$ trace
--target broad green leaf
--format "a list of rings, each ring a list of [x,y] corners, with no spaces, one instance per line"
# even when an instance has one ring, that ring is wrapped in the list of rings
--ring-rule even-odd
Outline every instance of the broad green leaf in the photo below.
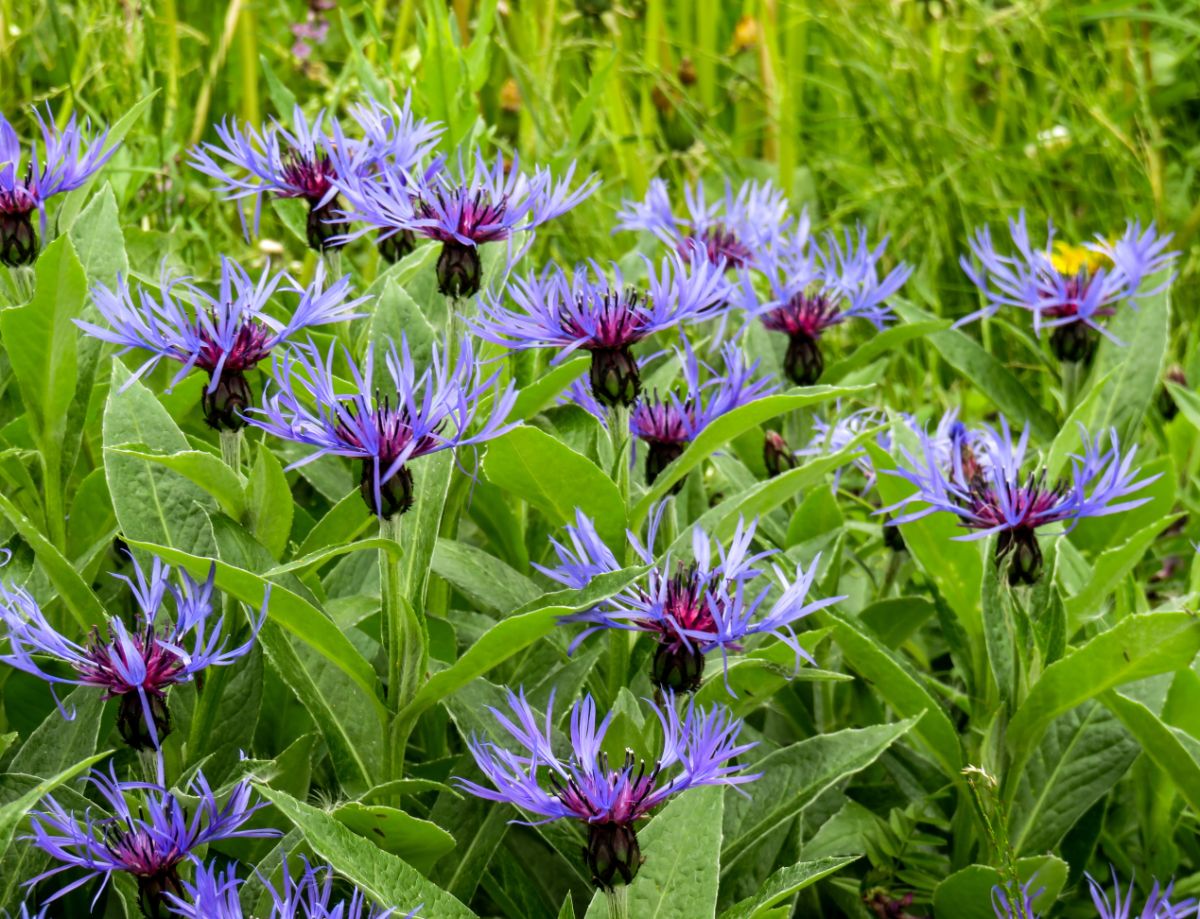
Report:
[[[28,792],[11,802],[0,807],[0,852],[4,852],[10,844],[19,823],[44,796],[56,788],[110,755],[112,751],[105,751],[93,755],[73,764],[53,777],[44,779]]]
[[[687,791],[669,803],[638,835],[645,862],[628,888],[629,916],[644,919],[693,919],[715,915],[717,903],[724,792],[722,787],[702,787]],[[608,915],[605,895],[599,890],[593,898],[585,919],[603,919]]]
[[[81,213],[68,233],[90,284],[102,283],[111,288],[115,287],[118,276],[129,277],[129,267],[117,203],[111,184],[106,182]]]
[[[917,717],[912,732],[926,744],[949,778],[957,781],[964,764],[961,745],[957,731],[939,701],[926,689],[918,675],[902,656],[887,647],[863,621],[856,622],[835,608],[828,608],[819,614],[821,619],[833,622],[833,638],[841,648],[849,666],[860,674],[895,712],[902,717]]]
[[[391,386],[383,356],[393,343],[399,351],[402,339],[406,339],[411,352],[418,361],[429,359],[432,345],[439,337],[423,311],[404,288],[393,278],[387,278],[376,302],[370,325],[370,339],[375,345],[377,359],[376,363],[377,381]]]
[[[432,559],[432,570],[481,608],[505,615],[533,601],[544,592],[538,585],[500,560],[478,548],[455,540],[438,539]]]
[[[1009,838],[1015,852],[1032,854],[1052,849],[1090,807],[1117,784],[1138,754],[1138,745],[1102,705],[1086,703],[1056,718],[1026,765],[1015,797],[1009,825]]]
[[[688,446],[683,453],[660,473],[646,494],[636,505],[630,516],[630,526],[636,531],[648,515],[652,506],[668,494],[673,486],[706,458],[745,432],[763,423],[786,413],[834,399],[860,395],[870,390],[870,386],[838,387],[817,385],[768,396],[739,407],[717,418],[704,428]]]
[[[518,392],[510,418],[525,420],[553,404],[557,397],[577,379],[588,371],[590,357],[578,356],[561,364],[552,367]]]
[[[1179,793],[1194,813],[1200,813],[1200,765],[1196,755],[1200,745],[1183,731],[1165,724],[1158,716],[1142,703],[1110,689],[1098,697],[1104,706],[1116,716],[1136,741],[1134,748],[1138,747],[1169,777]]]
[[[482,470],[490,482],[541,509],[556,526],[575,522],[577,509],[592,518],[601,537],[610,546],[623,546],[626,523],[625,510],[616,485],[589,459],[538,428],[520,426],[489,443]]]
[[[262,607],[269,586],[270,594],[267,606],[269,618],[301,639],[345,673],[372,699],[378,701],[380,692],[375,671],[331,619],[302,597],[281,584],[270,582],[262,576],[224,561],[193,555],[171,547],[132,539],[130,544],[154,553],[173,565],[179,566],[198,579],[207,579],[211,565],[216,567],[215,582],[217,589],[241,601],[256,610]],[[382,716],[384,710],[380,702],[378,712]]]
[[[895,649],[905,642],[921,625],[935,614],[935,606],[925,598],[914,596],[903,596],[880,600],[864,608],[858,617],[869,625],[876,636],[886,647]]]
[[[446,450],[423,458],[413,465],[414,487],[414,505],[401,518],[404,554],[400,562],[403,595],[423,614],[432,558],[454,471],[454,451]]]
[[[0,493],[0,511],[26,543],[30,546],[42,567],[74,618],[85,631],[94,626],[104,625],[108,621],[106,611],[92,590],[71,564],[27,517],[4,495]]]
[[[770,876],[756,895],[741,901],[720,914],[720,919],[761,919],[768,910],[806,888],[857,860],[856,856],[843,857],[832,857],[802,862],[780,869]]]
[[[1005,564],[987,564],[983,565],[981,602],[984,637],[990,671],[1004,703],[1010,703],[1017,698],[1019,690],[1019,673],[1014,615],[1010,590],[1006,583],[1009,560],[1006,556]],[[985,553],[989,558],[994,556],[996,540],[993,536],[987,541]]]
[[[136,449],[136,445],[108,447],[109,452],[157,464],[178,473],[208,493],[226,515],[239,522],[244,521],[247,509],[243,481],[221,458],[210,453],[190,450],[166,454]]]
[[[928,339],[947,362],[990,399],[1011,422],[1018,426],[1029,423],[1036,438],[1044,442],[1051,441],[1060,428],[1054,417],[1035,401],[1028,386],[1023,384],[999,361],[962,331],[953,328],[929,334]],[[932,321],[935,317],[914,305],[897,301],[894,308],[907,322]]]
[[[1015,791],[1016,781],[1050,723],[1061,714],[1109,689],[1156,674],[1169,672],[1188,666],[1200,648],[1200,622],[1191,614],[1179,612],[1158,612],[1131,615],[1045,669],[1010,722],[1005,743],[1012,754],[1006,795],[1010,798]]]
[[[998,870],[989,866],[971,865],[954,873],[939,884],[934,892],[934,919],[995,919],[991,898],[991,889],[1002,882]],[[1068,868],[1067,863],[1054,856],[1019,859],[1016,865],[1018,877],[1024,883],[1036,878],[1031,892],[1041,889],[1042,893],[1034,899],[1034,906],[1044,914],[1056,900],[1066,881]]]
[[[265,445],[260,443],[245,491],[249,528],[259,542],[277,559],[282,558],[286,550],[293,520],[294,504],[289,486],[281,463]]]
[[[347,495],[336,503],[311,529],[300,546],[296,550],[296,557],[300,558],[315,554],[329,546],[337,546],[353,540],[367,528],[374,525],[375,519],[368,509],[357,487]]]
[[[947,329],[951,326],[950,320],[930,320],[924,321],[901,323],[872,336],[870,340],[854,349],[851,354],[835,363],[825,371],[821,378],[824,384],[834,384],[852,372],[866,366],[876,359],[896,350],[899,346],[911,340],[928,336]]]
[[[413,816],[401,810],[383,805],[366,805],[355,801],[339,805],[331,815],[346,827],[389,853],[399,856],[426,874],[437,859],[455,847],[455,838],[436,824]]]
[[[110,390],[103,418],[104,465],[115,512],[123,535],[131,541],[143,541],[176,548],[184,552],[211,555],[215,550],[207,513],[214,503],[204,490],[180,475],[157,463],[113,452],[112,448],[137,443],[155,454],[166,455],[191,450],[187,439],[149,389],[131,377],[124,366],[114,357]]]
[[[387,852],[348,829],[330,814],[267,786],[259,785],[262,795],[275,804],[279,811],[299,829],[312,849],[339,873],[360,888],[379,905],[405,911],[424,903],[422,913],[442,919],[473,919],[475,914],[455,898],[435,886],[402,859]]]
[[[356,552],[374,550],[384,550],[397,559],[403,556],[403,550],[395,541],[382,537],[370,537],[344,544],[327,548],[273,567],[264,572],[263,577],[273,578],[283,574],[294,573],[302,573],[320,566],[333,559]]]
[[[917,720],[911,718],[897,723],[876,725],[861,729],[849,729],[816,736],[776,751],[754,763],[753,770],[763,774],[755,783],[753,798],[732,797],[728,803],[725,821],[725,845],[722,855],[721,875],[728,875],[740,859],[769,833],[798,814],[819,795],[839,780],[871,765],[886,749],[914,726]]]
[[[1131,573],[1160,534],[1177,519],[1179,515],[1169,515],[1139,530],[1121,545],[1108,549],[1097,558],[1093,570],[1092,576],[1082,588],[1066,600],[1065,605],[1069,623],[1075,626],[1084,621],[1095,618],[1103,612],[1104,603],[1126,576]]]

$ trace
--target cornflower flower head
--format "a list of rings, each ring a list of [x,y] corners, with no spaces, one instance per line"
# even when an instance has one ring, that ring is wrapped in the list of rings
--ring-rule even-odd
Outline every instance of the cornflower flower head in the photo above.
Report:
[[[760,267],[765,252],[773,242],[792,225],[785,196],[769,182],[745,181],[735,194],[730,183],[726,181],[723,195],[710,200],[702,184],[689,184],[684,187],[684,209],[677,215],[671,203],[666,183],[660,179],[653,179],[643,201],[625,201],[617,216],[616,230],[640,230],[649,231],[685,259],[702,258],[712,264],[735,270]],[[806,214],[801,217],[800,232],[807,234],[808,219]]]
[[[591,635],[609,628],[650,633],[657,643],[649,678],[660,690],[692,692],[700,687],[708,653],[719,651],[727,671],[729,653],[741,651],[747,638],[768,633],[795,652],[797,670],[802,659],[812,663],[812,659],[799,642],[793,626],[797,621],[844,598],[808,599],[818,567],[819,555],[806,571],[798,565],[793,576],[774,563],[769,573],[756,565],[774,551],[751,552],[757,520],[747,525],[741,519],[728,549],[712,540],[698,525],[693,531],[691,563],[673,562],[669,554],[659,562],[652,552],[667,503],[660,504],[649,521],[645,544],[629,531],[626,536],[636,556],[651,568],[645,579],[592,609],[561,618],[564,624],[583,623],[588,627],[571,642],[570,651]],[[585,587],[596,576],[621,569],[612,550],[601,540],[591,519],[577,510],[575,525],[565,527],[570,545],[551,539],[560,564],[536,567],[549,577],[574,589]]]
[[[237,430],[246,424],[242,412],[254,403],[253,390],[245,375],[301,329],[358,318],[365,314],[355,311],[367,298],[349,299],[350,279],[348,275],[327,287],[324,263],[319,263],[312,284],[302,288],[289,278],[283,292],[299,296],[299,301],[287,322],[272,317],[266,308],[287,276],[265,270],[256,282],[237,262],[222,256],[220,285],[214,296],[186,279],[172,278],[165,268],[157,295],[139,286],[136,298],[126,278],[118,278],[115,290],[98,283],[92,290],[92,298],[107,326],[76,320],[77,326],[95,337],[121,347],[123,353],[134,350],[149,352],[150,356],[133,375],[135,380],[166,358],[182,365],[172,382],[172,387],[197,367],[210,376],[200,404],[208,425],[220,430]]]
[[[1134,913],[1134,887],[1132,880],[1123,895],[1115,869],[1110,866],[1113,883],[1112,900],[1099,882],[1089,874],[1085,874],[1093,903],[1097,911],[1098,919],[1183,919],[1185,912],[1191,915],[1198,902],[1194,899],[1171,902],[1173,882],[1169,882],[1164,889],[1156,879],[1140,913]]]
[[[514,308],[505,305],[503,296],[489,292],[480,298],[480,316],[468,320],[472,331],[482,339],[515,350],[542,348],[558,349],[555,363],[582,349],[591,353],[590,381],[593,397],[605,407],[632,406],[641,392],[640,372],[632,347],[659,331],[717,316],[729,291],[721,266],[701,260],[688,263],[674,256],[664,257],[657,273],[652,262],[646,259],[647,279],[645,289],[626,285],[620,268],[613,263],[611,281],[596,262],[577,266],[570,276],[553,263],[539,273],[513,278],[506,287]]]
[[[408,232],[443,244],[437,264],[439,291],[446,296],[462,300],[476,295],[483,282],[479,247],[490,242],[511,241],[516,234],[527,233],[573,209],[596,190],[600,181],[592,175],[572,190],[575,167],[573,162],[557,181],[546,167],[537,167],[531,175],[522,172],[515,157],[509,165],[500,153],[490,165],[479,149],[465,158],[460,153],[456,170],[445,167],[424,172],[394,168],[340,177],[338,187],[349,204],[343,215],[380,230],[380,238]],[[346,234],[346,240],[367,230]]]
[[[294,468],[329,454],[361,460],[360,492],[368,507],[383,519],[408,510],[413,500],[413,478],[407,464],[418,457],[451,448],[484,442],[513,428],[504,422],[516,400],[515,386],[510,382],[503,390],[496,384],[499,370],[486,377],[476,361],[471,339],[464,335],[456,363],[450,363],[448,345],[433,345],[430,366],[418,374],[405,337],[398,351],[393,342],[383,358],[395,393],[373,390],[375,350],[369,347],[361,369],[347,352],[352,391],[339,393],[334,372],[336,345],[324,357],[314,345],[296,345],[275,358],[274,378],[264,395],[264,408],[250,410],[248,422],[275,436],[315,448],[313,453],[288,467]],[[472,432],[485,401],[490,401],[486,419]]]
[[[879,409],[865,408],[846,414],[839,414],[832,421],[820,416],[813,417],[813,433],[807,445],[796,452],[797,456],[810,457],[825,456],[845,449],[864,433],[884,421],[883,413]],[[874,487],[877,477],[870,455],[864,451],[854,454],[853,465],[864,475],[863,495]],[[881,432],[875,440],[884,450],[890,447],[890,438],[886,432]],[[843,470],[839,469],[834,476],[833,485],[835,492],[840,485]]]
[[[393,907],[385,909],[369,905],[364,894],[356,888],[347,900],[334,897],[334,872],[328,865],[313,866],[305,859],[303,873],[298,877],[292,876],[284,859],[282,886],[277,888],[263,878],[263,884],[272,900],[271,912],[263,919],[402,919]],[[197,867],[194,883],[182,882],[186,897],[168,893],[167,898],[175,915],[189,919],[243,919],[236,865],[230,865],[221,873],[215,863]],[[405,915],[403,919],[416,919],[418,907]]]
[[[1044,888],[1033,888],[1036,878],[1032,878],[1020,886],[1014,891],[1000,885],[993,886],[991,893],[991,900],[996,919],[1040,919],[1040,915],[1035,908],[1034,901],[1044,893]]]
[[[236,784],[222,807],[202,772],[198,772],[186,789],[189,795],[199,799],[192,813],[172,791],[156,783],[118,780],[110,768],[110,775],[94,769],[87,778],[103,801],[110,816],[96,817],[90,807],[81,815],[67,810],[50,794],[32,815],[30,841],[59,863],[26,883],[28,887],[75,868],[84,874],[52,895],[46,902],[52,902],[91,880],[101,878],[96,899],[117,872],[132,875],[138,886],[140,907],[148,919],[163,919],[170,915],[167,895],[185,896],[179,870],[185,862],[199,863],[197,848],[230,838],[266,838],[280,835],[277,830],[248,828],[244,825],[264,803],[251,804],[252,788],[249,779]]]
[[[890,524],[905,523],[938,511],[953,513],[963,527],[975,532],[955,538],[971,540],[998,533],[997,562],[1012,550],[1009,583],[1034,583],[1040,575],[1043,560],[1035,530],[1056,523],[1066,523],[1068,530],[1083,518],[1110,515],[1142,505],[1150,498],[1123,500],[1157,479],[1158,475],[1139,479],[1140,469],[1134,466],[1137,446],[1122,454],[1115,430],[1109,430],[1107,450],[1103,432],[1092,439],[1080,425],[1084,453],[1070,456],[1070,472],[1054,484],[1048,483],[1045,470],[1024,472],[1028,450],[1029,428],[1014,442],[1006,420],[1002,419],[1000,431],[985,425],[974,432],[966,449],[947,451],[944,444],[919,431],[920,450],[916,457],[903,446],[899,449],[905,463],[890,471],[915,485],[918,491],[880,513],[903,510],[912,505],[923,505],[892,518]]]
[[[79,188],[109,160],[118,145],[105,146],[108,136],[107,129],[92,137],[87,122],[81,127],[73,115],[61,131],[55,124],[52,112],[47,104],[44,115],[38,108],[32,109],[42,138],[30,144],[25,164],[25,152],[12,124],[0,113],[0,263],[13,267],[33,264],[38,254],[38,231],[44,238],[46,231],[46,202],[55,195]],[[39,213],[39,230],[34,229],[32,219],[34,210]]]
[[[516,753],[475,737],[468,743],[477,763],[493,788],[456,777],[457,786],[483,799],[512,804],[535,816],[531,826],[566,818],[578,820],[587,825],[588,840],[584,855],[595,886],[606,890],[632,881],[643,861],[636,833],[636,823],[669,798],[692,787],[708,785],[740,786],[760,777],[748,774],[733,760],[754,747],[754,743],[738,744],[742,723],[723,707],[700,708],[690,699],[681,718],[671,693],[661,707],[651,704],[662,726],[662,751],[654,763],[640,762],[627,750],[624,762],[614,769],[602,748],[612,713],[597,724],[597,706],[589,694],[576,703],[571,713],[571,753],[563,760],[553,751],[553,694],[543,720],[535,713],[523,694],[508,692],[510,715],[491,709],[499,724],[525,749]],[[550,788],[543,787],[542,774]]]
[[[214,611],[215,564],[202,584],[180,570],[172,584],[172,568],[155,557],[149,576],[132,556],[133,578],[117,575],[128,587],[137,612],[128,626],[120,617],[111,616],[104,631],[95,627],[82,645],[55,630],[32,595],[23,587],[0,584],[0,620],[10,647],[0,661],[50,683],[96,687],[103,691],[103,699],[119,699],[118,727],[127,744],[138,749],[156,749],[172,728],[167,698],[171,686],[190,681],[209,666],[228,666],[249,652],[266,613],[266,601],[246,643],[229,649],[224,615]],[[45,656],[69,666],[72,675],[63,677],[43,668],[37,658]],[[66,711],[54,696],[63,716],[72,720],[75,713]],[[165,612],[168,604],[175,609],[172,617]]]
[[[888,239],[871,249],[865,228],[859,226],[854,238],[848,229],[840,240],[833,232],[826,233],[819,245],[805,233],[792,235],[770,249],[764,258],[762,269],[770,285],[770,297],[762,303],[746,277],[737,290],[742,306],[760,319],[766,329],[786,334],[789,342],[784,361],[785,372],[795,385],[812,385],[818,381],[825,367],[819,340],[828,328],[861,317],[880,330],[893,316],[887,300],[897,292],[911,274],[911,267],[902,262],[881,278],[879,268]]]
[[[661,395],[655,392],[641,398],[635,404],[630,419],[630,431],[647,446],[646,471],[647,484],[651,484],[666,467],[683,453],[687,445],[715,419],[778,388],[769,378],[753,379],[760,362],[747,363],[738,346],[730,341],[722,349],[724,374],[699,361],[685,338],[682,351],[678,355],[683,374],[684,392],[670,391]],[[709,377],[704,379],[701,368]],[[682,486],[682,480],[674,490]]]
[[[1123,301],[1135,307],[1137,299],[1157,293],[1162,287],[1141,291],[1142,280],[1168,267],[1178,253],[1166,251],[1172,235],[1159,235],[1153,223],[1144,230],[1139,222],[1129,221],[1124,232],[1114,243],[1101,237],[1076,248],[1054,241],[1054,226],[1047,222],[1047,243],[1039,248],[1031,241],[1023,210],[1009,225],[1013,254],[1001,254],[987,225],[978,229],[969,242],[972,257],[964,255],[959,261],[967,275],[984,296],[985,307],[958,320],[958,325],[995,314],[1008,305],[1030,311],[1036,335],[1049,328],[1051,349],[1062,362],[1085,362],[1094,351],[1098,333],[1120,344],[1103,323]]]

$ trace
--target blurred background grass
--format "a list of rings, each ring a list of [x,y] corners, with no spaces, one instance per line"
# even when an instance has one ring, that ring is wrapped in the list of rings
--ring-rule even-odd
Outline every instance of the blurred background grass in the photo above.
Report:
[[[945,315],[960,315],[975,298],[956,263],[970,228],[1027,209],[1035,226],[1049,216],[1073,239],[1118,231],[1127,217],[1158,220],[1190,251],[1200,229],[1196,171],[1200,161],[1200,9],[1195,0],[996,2],[980,0],[707,0],[309,0],[167,0],[79,2],[0,0],[0,110],[28,130],[20,109],[49,100],[61,121],[74,111],[111,123],[148,93],[159,92],[109,171],[131,231],[130,254],[169,251],[186,261],[245,248],[234,207],[216,206],[204,180],[186,167],[182,154],[226,114],[256,122],[300,104],[337,109],[363,92],[397,95],[412,86],[418,113],[448,124],[447,150],[474,134],[528,159],[562,165],[572,159],[606,177],[605,191],[554,230],[572,255],[617,253],[607,229],[622,196],[641,193],[650,177],[770,176],[823,221],[861,220],[893,237],[894,252],[919,266],[912,290]],[[1175,299],[1177,314],[1192,314],[1198,261],[1186,257]]]

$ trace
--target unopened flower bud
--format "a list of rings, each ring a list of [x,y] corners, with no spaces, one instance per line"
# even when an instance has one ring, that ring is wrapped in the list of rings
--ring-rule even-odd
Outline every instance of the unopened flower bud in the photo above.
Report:
[[[585,858],[592,875],[593,884],[602,889],[612,889],[617,883],[628,884],[632,882],[644,860],[640,852],[640,848],[634,828],[630,825],[614,823],[591,824],[588,829],[588,843],[584,851]]]
[[[19,212],[11,213],[0,210],[0,262],[11,267],[18,267],[32,264],[36,259],[38,247],[37,235],[32,223],[30,212]]]
[[[220,431],[237,431],[246,424],[242,412],[253,404],[253,391],[248,381],[241,372],[226,370],[221,376],[216,388],[210,392],[207,386],[202,395],[201,404],[205,419],[209,426]]]
[[[334,236],[344,233],[349,225],[346,221],[337,219],[336,214],[338,203],[336,196],[322,205],[315,201],[310,201],[306,227],[306,236],[309,247],[315,251],[322,252],[330,245],[329,240]]]
[[[1089,361],[1095,350],[1097,342],[1096,335],[1084,322],[1071,322],[1054,329],[1050,341],[1052,352],[1060,361],[1070,363],[1083,363]]]
[[[373,465],[364,462],[360,483],[360,492],[368,508],[379,517],[388,518],[408,511],[413,503],[413,490],[414,486],[412,474],[406,467],[401,467],[395,475],[380,484],[378,505],[376,499]]]
[[[701,684],[705,665],[705,656],[695,644],[691,649],[666,643],[659,643],[656,649],[651,668],[651,681],[664,691],[691,692],[698,690]]]
[[[436,268],[440,291],[444,296],[459,299],[465,299],[473,296],[480,290],[482,279],[482,265],[477,247],[448,241],[443,244]]]
[[[403,230],[384,237],[379,237],[377,244],[377,248],[382,258],[387,262],[393,264],[400,261],[415,250],[415,236],[411,230]]]
[[[157,745],[146,721],[146,713],[141,698],[137,692],[127,692],[120,696],[117,719],[117,728],[122,738],[129,747],[138,750],[156,750],[161,742],[173,729],[168,705],[165,696],[151,693],[147,693],[147,707],[153,720],[158,740]]]
[[[813,385],[820,379],[824,366],[823,357],[818,339],[801,332],[790,336],[784,363],[786,374],[796,385],[803,386]]]
[[[796,467],[797,461],[793,451],[781,434],[773,430],[767,432],[764,439],[763,458],[769,477],[775,477],[786,471]]]
[[[597,401],[608,407],[629,406],[635,402],[641,390],[640,374],[637,361],[627,348],[592,350],[590,380],[593,394]]]

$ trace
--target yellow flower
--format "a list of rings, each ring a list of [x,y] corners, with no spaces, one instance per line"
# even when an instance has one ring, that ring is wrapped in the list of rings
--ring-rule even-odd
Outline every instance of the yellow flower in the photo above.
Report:
[[[1069,243],[1059,240],[1054,242],[1050,260],[1055,269],[1065,275],[1077,275],[1081,270],[1090,275],[1111,261],[1106,255],[1083,246]]]

